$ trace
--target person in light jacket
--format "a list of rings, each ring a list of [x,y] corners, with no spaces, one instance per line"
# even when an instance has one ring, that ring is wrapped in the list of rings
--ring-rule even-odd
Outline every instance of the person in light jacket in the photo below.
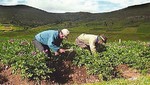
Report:
[[[90,50],[90,51],[92,54],[96,52],[97,52],[96,47],[101,44],[105,44],[107,42],[107,38],[104,34],[100,35],[88,34],[82,33],[84,34],[79,35],[76,39],[75,42],[77,43],[75,44],[82,48],[86,48],[86,49]]]
[[[41,32],[36,35],[35,34],[35,39],[33,41],[34,46],[37,48],[38,48],[39,51],[44,52],[46,53],[48,57],[51,57],[51,54],[50,49],[53,51],[55,56],[59,55],[60,54],[65,52],[65,49],[61,48],[60,47],[61,44],[64,38],[65,40],[68,36],[69,34],[70,33],[68,29],[63,29],[59,31],[57,30],[49,30]]]

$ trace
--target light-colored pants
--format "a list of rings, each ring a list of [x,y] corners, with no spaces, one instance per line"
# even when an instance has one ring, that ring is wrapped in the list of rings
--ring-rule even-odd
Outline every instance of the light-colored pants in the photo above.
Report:
[[[82,48],[87,49],[90,51],[91,54],[90,46],[86,44],[82,41],[77,38],[76,39],[75,41],[76,45],[77,45]]]
[[[76,39],[75,41],[76,45],[77,45],[82,48],[86,48],[87,46],[85,43],[77,38]]]

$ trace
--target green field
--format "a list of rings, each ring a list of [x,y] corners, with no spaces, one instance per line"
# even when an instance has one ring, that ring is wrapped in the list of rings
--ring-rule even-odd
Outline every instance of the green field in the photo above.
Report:
[[[97,34],[105,34],[108,38],[108,44],[110,44],[110,52],[107,52],[102,55],[106,57],[100,57],[105,61],[100,61],[101,59],[96,59],[99,57],[94,57],[89,55],[85,55],[86,53],[87,52],[83,53],[80,54],[81,50],[79,50],[78,55],[76,60],[78,60],[79,64],[86,64],[87,68],[91,69],[92,67],[92,70],[88,70],[95,73],[99,72],[97,73],[101,74],[101,73],[107,78],[111,80],[109,81],[105,81],[87,84],[88,85],[134,85],[146,85],[150,84],[150,80],[149,82],[150,77],[149,76],[145,76],[141,77],[134,81],[132,81],[125,79],[112,79],[111,81],[112,74],[109,73],[109,70],[111,73],[112,69],[108,64],[104,62],[108,62],[112,63],[112,67],[116,65],[124,63],[131,64],[131,66],[135,64],[135,68],[137,67],[141,72],[142,73],[148,71],[144,69],[146,69],[149,67],[145,62],[141,61],[131,62],[125,61],[111,62],[106,60],[108,59],[112,60],[116,58],[111,59],[113,55],[114,56],[121,60],[124,60],[124,56],[130,56],[131,59],[128,60],[138,59],[133,56],[135,54],[134,52],[139,53],[140,53],[140,48],[145,49],[141,46],[135,45],[134,49],[130,48],[130,50],[128,49],[120,49],[119,45],[118,40],[124,41],[128,41],[127,43],[121,45],[126,45],[133,46],[129,44],[135,44],[129,41],[138,41],[136,42],[138,43],[140,41],[149,43],[150,41],[150,27],[149,22],[145,23],[141,23],[139,24],[138,22],[133,24],[123,25],[124,24],[119,22],[115,24],[112,26],[106,26],[100,22],[79,22],[67,25],[65,24],[69,22],[63,22],[65,23],[57,24],[51,24],[37,27],[26,30],[21,27],[10,25],[10,27],[14,29],[12,30],[8,30],[5,26],[1,25],[0,28],[0,40],[1,42],[5,42],[6,40],[15,39],[21,40],[25,39],[29,41],[31,41],[37,33],[38,33],[45,30],[60,30],[64,28],[66,28],[70,30],[70,34],[68,39],[67,41],[74,43],[76,37],[82,33],[87,33],[99,35]],[[48,70],[47,67],[36,67],[36,66],[41,64],[37,62],[36,62],[38,64],[33,66],[38,69],[37,73],[31,73],[29,74],[24,72],[26,70],[22,70],[24,74],[22,74],[23,76],[28,78],[33,77],[33,76],[38,74],[39,76],[38,72],[41,71],[46,72],[42,74],[43,78],[48,77],[44,74],[49,72],[44,70]],[[24,47],[19,50],[18,49],[18,42],[14,45],[17,52],[23,49],[25,50],[28,49],[29,53],[25,53],[26,58],[30,58],[31,54],[30,52],[32,52],[33,48]],[[8,60],[10,59],[6,57],[1,57],[6,55],[2,54],[7,52],[2,52],[0,57],[4,58],[6,64],[12,63],[11,64],[17,67],[14,68],[17,69],[19,64],[13,63],[12,59]],[[149,63],[148,57],[149,55],[149,50],[144,51],[142,50],[143,53],[139,54],[138,58],[141,59],[140,56],[142,55],[144,60],[145,55],[146,56],[145,60]],[[18,61],[19,59],[15,54],[14,54],[16,58],[13,58],[15,62],[17,61],[21,64],[23,65],[25,64],[21,63],[22,61],[25,62],[24,59],[20,62]],[[86,61],[89,60],[100,60],[96,62],[103,62],[101,63],[103,64],[99,65],[99,63],[95,63],[95,61]],[[102,66],[103,67],[107,67],[106,71],[105,68],[101,69],[96,69],[101,67],[94,67],[97,66]],[[12,55],[11,51],[12,52],[16,52],[13,49],[9,50],[10,51],[8,55]],[[37,57],[38,60],[41,55],[40,53]],[[146,67],[140,67],[143,66],[143,63],[145,63]],[[39,79],[41,77],[35,77],[35,79]],[[25,69],[24,67],[20,67],[18,68]],[[85,56],[88,56],[87,60],[86,60]],[[89,62],[93,62],[93,64],[89,64]],[[118,44],[113,43],[117,41]],[[50,73],[53,71],[51,68]],[[133,54],[132,52],[127,52],[129,51],[133,51]],[[122,52],[120,55],[120,51]],[[18,58],[18,60],[14,59]],[[42,63],[44,63],[44,59],[43,61]],[[135,25],[135,24],[137,24],[139,25]],[[75,50],[78,51],[78,49]],[[33,62],[34,61],[30,62],[33,63]],[[85,61],[87,62],[83,62],[83,61]],[[7,56],[10,57],[12,56]],[[77,59],[80,58],[79,60]]]
[[[116,79],[106,82],[106,81],[94,83],[84,84],[82,85],[149,85],[150,83],[149,79],[150,81],[150,77],[148,76],[143,76],[137,79],[138,80],[134,80],[120,79]]]
[[[106,44],[106,49],[101,47],[102,46],[99,47],[101,52],[93,55],[92,56],[88,50],[84,50],[74,44],[75,43],[65,42],[63,43],[63,47],[68,48],[73,48],[75,52],[71,52],[64,54],[66,55],[55,56],[51,56],[53,60],[49,60],[51,59],[47,57],[45,57],[44,53],[42,53],[35,49],[31,41],[29,41],[25,39],[10,39],[1,43],[0,44],[0,48],[2,48],[0,51],[0,58],[2,63],[11,67],[12,69],[12,73],[16,73],[20,72],[19,74],[24,78],[32,79],[38,81],[51,78],[49,74],[54,72],[56,68],[56,66],[52,67],[48,67],[45,62],[51,61],[50,65],[51,64],[56,64],[63,61],[71,59],[71,61],[74,65],[79,66],[79,67],[84,65],[86,67],[87,71],[88,74],[97,75],[101,80],[102,81],[93,83],[93,85],[98,85],[96,84],[105,85],[111,85],[113,82],[113,85],[118,85],[116,84],[123,85],[128,85],[135,83],[135,85],[139,84],[144,85],[146,85],[150,83],[150,79],[149,81],[150,76],[147,76],[147,72],[148,74],[150,70],[149,67],[150,69],[149,63],[150,65],[150,53],[149,42],[133,41],[132,41],[110,42]],[[115,67],[122,64],[125,64],[132,68],[137,69],[137,72],[140,72],[141,75],[144,75],[139,77],[135,80],[131,80],[123,79],[122,78],[119,71],[115,70]],[[68,68],[66,69],[70,70],[72,69]]]
[[[139,41],[137,40],[144,41],[150,41],[150,23],[141,23],[140,25],[136,26],[121,26],[122,24],[117,23],[110,28],[110,27],[102,25],[101,22],[84,22],[72,23],[74,24],[70,26],[66,25],[68,26],[64,25],[68,22],[64,22],[66,23],[51,25],[39,26],[39,27],[28,29],[30,30],[25,30],[22,28],[11,26],[14,29],[9,31],[5,28],[6,29],[5,31],[3,26],[0,26],[0,29],[2,29],[0,33],[0,40],[3,40],[11,38],[20,38],[31,39],[29,40],[33,39],[36,34],[40,32],[45,30],[49,30],[53,29],[58,30],[65,28],[69,29],[70,31],[69,41],[74,42],[75,38],[82,33],[87,33],[99,35],[97,34],[105,34],[108,38],[108,42],[118,41],[119,39],[124,40],[130,40]]]
[[[34,48],[32,41],[37,33],[47,30],[60,30],[64,28],[69,29],[70,33],[68,40],[66,40],[70,42],[64,42],[63,45],[67,48],[71,48],[75,49],[75,52],[72,56],[69,52],[67,55],[60,55],[60,60],[60,61],[65,60],[69,57],[73,58],[72,63],[77,66],[82,66],[82,65],[86,66],[87,72],[90,74],[98,75],[101,80],[100,82],[88,83],[82,85],[150,85],[150,75],[146,75],[150,73],[150,23],[150,3],[146,4],[128,7],[124,9],[119,10],[106,13],[90,13],[86,12],[68,13],[50,13],[31,7],[22,5],[14,6],[0,7],[1,12],[0,13],[0,42],[1,40],[0,47],[1,47],[0,54],[0,59],[2,64],[8,65],[12,68],[13,72],[11,73],[16,73],[20,70],[20,74],[23,78],[27,78],[39,81],[43,79],[48,79],[50,78],[49,74],[54,72],[56,68],[48,68],[45,62],[50,61],[45,55]],[[105,51],[98,53],[95,55],[91,55],[88,50],[84,50],[75,45],[74,42],[77,36],[83,33],[86,33],[98,35],[101,34],[105,34],[108,38],[108,43],[106,43],[106,47]],[[124,79],[117,70],[114,70],[116,66],[121,64],[126,64],[130,67],[136,69],[143,76],[141,76],[135,80]],[[55,61],[59,60],[59,57],[53,56],[55,65]]]

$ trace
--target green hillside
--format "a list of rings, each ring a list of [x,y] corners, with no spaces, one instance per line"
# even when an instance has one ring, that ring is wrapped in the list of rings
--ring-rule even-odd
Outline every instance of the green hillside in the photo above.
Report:
[[[108,36],[110,41],[114,41],[119,39],[126,40],[135,40],[150,41],[150,3],[145,4],[132,6],[122,9],[115,11],[104,13],[90,13],[86,12],[66,13],[50,13],[31,7],[23,5],[11,6],[0,6],[0,34],[2,38],[2,39],[15,38],[28,38],[32,39],[35,34],[43,30],[50,29],[57,29],[68,28],[71,32],[70,37],[71,35],[71,41],[72,41],[80,34],[84,32],[85,33],[102,34],[102,33],[107,35]]]
[[[137,5],[114,11],[105,13],[90,13],[86,12],[66,13],[49,13],[42,10],[27,6],[23,5],[11,6],[0,6],[0,49],[0,61],[4,66],[0,65],[0,72],[2,73],[4,71],[6,78],[12,77],[13,81],[9,79],[5,82],[0,83],[1,84],[13,84],[18,79],[19,83],[24,85],[24,83],[16,77],[12,76],[11,74],[16,73],[26,80],[26,78],[30,80],[25,83],[30,85],[30,82],[38,85],[49,84],[77,84],[79,83],[73,80],[74,79],[78,81],[84,81],[80,83],[83,83],[89,85],[137,85],[150,85],[150,75],[149,77],[150,69],[150,32],[150,3],[146,3],[148,4]],[[49,58],[45,57],[45,54],[42,53],[35,49],[32,41],[35,35],[40,32],[46,30],[59,30],[65,28],[69,29],[70,33],[67,41],[64,40],[62,47],[67,48],[73,49],[73,51],[69,51],[59,56],[53,56],[53,55]],[[80,47],[76,46],[74,42],[77,36],[82,33],[99,34],[105,34],[108,38],[108,43],[106,43],[104,49],[103,46],[98,47],[100,52],[93,55],[87,50],[81,49]],[[130,70],[134,70],[135,73],[139,73],[139,77],[135,76],[127,78],[123,76],[122,72],[129,74],[131,73]],[[95,74],[99,79],[101,81],[94,81],[93,84],[89,82],[88,84],[87,80],[95,80]],[[117,69],[121,65],[125,65],[126,71]],[[3,79],[3,75],[0,74],[0,81]],[[88,73],[88,76],[87,76],[81,73]],[[83,75],[85,76],[85,80],[82,79]],[[77,65],[82,70],[76,68]],[[10,75],[7,71],[9,69]],[[8,68],[12,68],[12,71]],[[90,73],[93,76],[89,76]],[[32,82],[34,80],[37,82]],[[83,69],[85,66],[85,70]]]
[[[0,6],[0,23],[8,24],[12,24],[18,26],[22,26],[26,28],[27,27],[35,27],[46,24],[57,22],[57,14],[52,13],[48,13],[42,10],[41,10],[27,6],[23,5],[18,5],[16,6]]]
[[[56,23],[61,23],[65,21],[77,22],[80,21],[101,21],[105,22],[106,20],[113,21],[124,19],[131,20],[136,19],[137,21],[137,17],[139,19],[149,20],[150,12],[150,3],[145,4],[141,5],[140,5],[128,7],[124,9],[116,11],[105,13],[90,13],[86,12],[68,13],[49,13],[42,10],[41,10],[31,7],[23,5],[11,6],[1,6],[0,4],[0,23],[7,23],[22,26],[36,27],[42,25]]]

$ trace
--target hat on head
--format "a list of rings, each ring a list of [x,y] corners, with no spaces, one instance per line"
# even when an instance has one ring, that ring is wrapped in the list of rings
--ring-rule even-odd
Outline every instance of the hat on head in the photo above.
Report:
[[[61,31],[63,35],[67,37],[69,34],[70,33],[68,29],[62,29]]]
[[[101,40],[105,43],[107,42],[107,37],[103,34],[101,35],[100,36]]]

